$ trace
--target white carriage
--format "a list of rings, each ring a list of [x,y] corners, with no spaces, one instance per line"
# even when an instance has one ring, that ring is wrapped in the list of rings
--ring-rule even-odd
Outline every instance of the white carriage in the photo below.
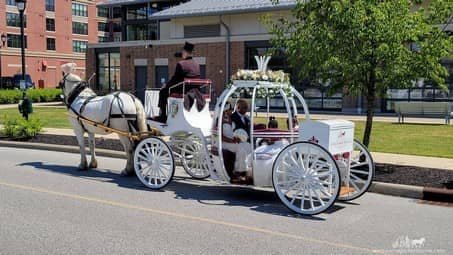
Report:
[[[157,105],[159,96],[159,90],[147,90],[145,97],[145,109],[147,116],[147,124],[153,129],[158,131],[161,135],[170,138],[165,142],[155,137],[145,139],[139,143],[135,150],[134,161],[134,167],[137,175],[142,182],[148,187],[152,189],[158,189],[162,188],[168,184],[173,176],[175,167],[174,156],[178,157],[186,172],[192,177],[196,179],[204,179],[210,176],[207,148],[208,140],[211,133],[211,123],[212,119],[209,109],[212,82],[207,79],[188,79],[183,82],[175,85],[170,88],[170,95],[168,99],[167,110],[168,117],[166,123],[159,122],[152,116],[158,116],[159,110]],[[197,100],[195,99],[188,110],[184,104],[187,93],[190,89],[197,87],[203,98],[204,103],[199,109]],[[182,87],[182,94],[171,93],[177,87]],[[157,155],[162,152],[164,157]],[[171,153],[168,151],[171,147]]]
[[[371,184],[374,173],[374,165],[371,155],[363,145],[354,139],[354,123],[342,120],[333,120],[317,121],[311,120],[304,98],[291,86],[282,83],[244,80],[236,80],[218,99],[213,116],[209,111],[208,102],[201,110],[196,108],[196,103],[189,109],[184,108],[184,95],[171,95],[168,101],[168,122],[163,124],[149,119],[148,124],[170,138],[168,147],[164,141],[154,137],[148,138],[140,142],[135,151],[134,163],[136,173],[143,184],[152,189],[160,189],[170,182],[174,174],[175,165],[173,155],[178,156],[188,174],[199,179],[210,177],[222,183],[231,183],[231,171],[227,170],[224,145],[222,139],[222,122],[226,103],[238,99],[235,95],[247,89],[251,94],[248,100],[252,103],[250,109],[251,126],[248,139],[251,153],[247,157],[246,170],[252,173],[253,185],[259,187],[272,187],[284,205],[296,213],[307,215],[318,214],[330,208],[336,200],[352,200],[365,193]],[[271,129],[266,126],[252,124],[264,119],[256,117],[258,91],[267,91],[272,90],[282,101],[287,114],[287,129]],[[211,82],[207,80],[188,81],[179,85],[184,86],[197,84],[207,89],[206,98],[209,102]],[[149,100],[145,105],[150,116],[154,106],[148,104],[157,100]],[[293,118],[299,116],[302,112],[304,117],[295,122]],[[264,139],[271,143],[259,144]],[[151,91],[147,97],[152,98]],[[269,115],[269,107],[267,107],[267,116]],[[294,126],[300,123],[299,127]]]

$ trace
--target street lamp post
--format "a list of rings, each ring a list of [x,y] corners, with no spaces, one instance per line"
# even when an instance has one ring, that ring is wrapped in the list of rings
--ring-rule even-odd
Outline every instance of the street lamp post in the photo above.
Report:
[[[6,34],[2,33],[1,37],[0,38],[1,38],[0,49],[0,88],[3,87],[3,81],[2,64],[2,57],[1,59],[2,55],[1,56],[2,52],[2,48],[5,46],[7,39],[7,38]]]
[[[27,0],[16,0],[17,7],[20,15],[20,20],[21,42],[21,47],[22,69],[22,79],[20,83],[21,89],[23,89],[22,103],[21,104],[19,108],[23,116],[26,120],[28,120],[28,116],[31,112],[32,110],[31,101],[27,98],[26,93],[27,86],[26,83],[26,73],[25,50],[25,46],[24,23],[24,12],[26,8],[26,4]]]

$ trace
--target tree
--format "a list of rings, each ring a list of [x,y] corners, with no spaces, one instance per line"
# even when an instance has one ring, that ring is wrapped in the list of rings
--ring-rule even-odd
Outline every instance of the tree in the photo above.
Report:
[[[297,0],[297,5],[292,11],[292,17],[284,17],[274,20],[269,17],[264,20],[272,36],[272,42],[275,48],[285,48],[288,60],[300,79],[310,77],[311,80],[331,84],[331,93],[341,89],[347,93],[365,95],[367,114],[363,143],[369,146],[376,98],[385,96],[388,88],[406,88],[414,85],[414,82],[421,78],[430,80],[446,90],[445,82],[448,72],[440,63],[441,59],[452,53],[453,39],[441,30],[445,27],[439,24],[450,22],[453,11],[452,0],[433,0],[426,9],[417,5],[421,1],[401,0],[321,0],[315,1]],[[413,50],[414,42],[417,50]]]

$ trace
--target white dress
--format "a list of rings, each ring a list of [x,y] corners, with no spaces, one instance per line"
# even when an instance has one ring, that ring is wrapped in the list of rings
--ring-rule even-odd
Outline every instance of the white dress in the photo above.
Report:
[[[235,153],[235,159],[234,170],[237,172],[245,172],[247,171],[247,167],[246,160],[248,155],[251,154],[251,146],[249,142],[233,143],[223,142],[222,147],[227,150]],[[222,126],[223,134],[223,136],[233,139],[234,138],[234,134],[233,130],[232,125],[228,123],[224,123]]]

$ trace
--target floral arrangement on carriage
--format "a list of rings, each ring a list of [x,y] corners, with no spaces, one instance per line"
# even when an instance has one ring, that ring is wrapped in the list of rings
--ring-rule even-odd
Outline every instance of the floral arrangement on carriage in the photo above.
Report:
[[[267,70],[267,66],[271,57],[267,56],[267,57],[260,56],[262,57],[255,56],[258,66],[258,70],[251,70],[241,69],[231,76],[230,82],[226,84],[226,88],[230,88],[235,81],[243,81],[256,82],[254,83],[262,85],[264,84],[259,82],[267,82],[280,85],[286,95],[291,96],[292,92],[290,81],[290,75],[281,70],[274,71],[270,70]],[[273,88],[261,88],[257,90],[256,95],[257,98],[270,98],[274,97],[279,94],[279,88],[271,87]],[[243,89],[240,93],[251,95],[253,90],[252,89]]]

